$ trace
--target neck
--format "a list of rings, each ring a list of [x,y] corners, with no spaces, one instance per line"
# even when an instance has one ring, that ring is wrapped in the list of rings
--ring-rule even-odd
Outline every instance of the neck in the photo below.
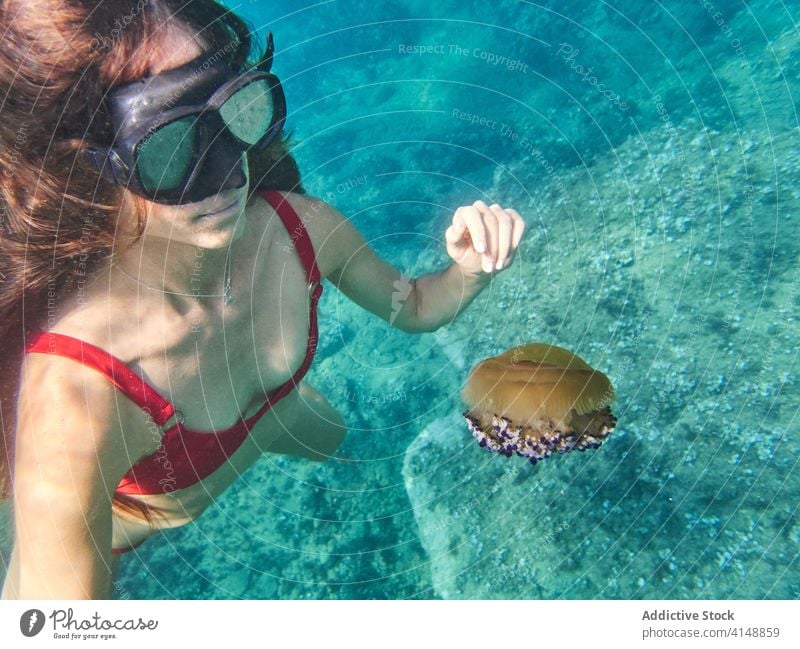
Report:
[[[241,236],[245,219],[241,219],[236,228],[236,233],[228,245],[218,248],[207,248],[157,237],[149,237],[145,234],[131,247],[114,257],[114,263],[128,278],[137,281],[147,289],[198,301],[221,298],[226,295],[226,284],[230,279],[229,256],[235,254],[236,240]]]

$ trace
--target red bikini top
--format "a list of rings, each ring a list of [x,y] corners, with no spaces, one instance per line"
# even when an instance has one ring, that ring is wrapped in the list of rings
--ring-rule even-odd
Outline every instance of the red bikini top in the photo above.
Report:
[[[316,306],[323,289],[313,247],[304,225],[292,207],[278,191],[265,192],[260,194],[277,212],[289,233],[307,273],[310,288],[316,283],[311,295],[309,337],[306,355],[302,365],[288,381],[268,394],[262,407],[253,415],[222,431],[207,432],[190,430],[183,426],[183,414],[171,403],[160,395],[142,378],[121,361],[98,347],[72,337],[51,332],[37,331],[26,346],[26,352],[54,354],[71,358],[102,373],[129,398],[146,412],[163,433],[161,447],[154,453],[140,459],[122,479],[116,490],[116,494],[152,494],[165,493],[190,486],[214,472],[238,449],[258,420],[297,385],[310,367],[317,345],[317,329]]]

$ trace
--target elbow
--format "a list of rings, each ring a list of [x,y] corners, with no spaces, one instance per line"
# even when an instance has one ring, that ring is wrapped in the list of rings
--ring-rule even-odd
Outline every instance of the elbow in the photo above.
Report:
[[[416,334],[429,333],[435,331],[439,328],[440,324],[432,322],[422,316],[419,309],[417,300],[413,300],[407,307],[402,309],[398,312],[391,315],[389,323],[397,329],[409,334]]]
[[[436,331],[442,324],[432,322],[424,317],[424,311],[421,307],[421,298],[417,284],[417,280],[411,280],[412,289],[409,297],[399,312],[395,314],[390,322],[394,327],[408,334],[415,334],[430,333]]]
[[[424,333],[421,329],[407,318],[397,318],[389,320],[389,324],[398,330],[404,333],[409,334]]]
[[[441,324],[427,322],[419,318],[415,317],[413,318],[397,318],[394,322],[390,323],[396,328],[408,334],[417,334],[430,333],[434,332],[440,328]]]
[[[432,333],[436,331],[440,328],[441,324],[435,323],[427,323],[420,321],[415,326],[412,333],[424,334],[422,333]]]

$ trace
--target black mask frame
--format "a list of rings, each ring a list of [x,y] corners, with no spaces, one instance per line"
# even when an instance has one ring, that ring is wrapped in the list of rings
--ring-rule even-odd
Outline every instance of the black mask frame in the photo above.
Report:
[[[196,202],[225,190],[241,187],[246,180],[241,170],[241,155],[250,148],[262,150],[280,134],[286,119],[285,97],[278,77],[270,73],[274,49],[271,32],[265,57],[253,68],[242,72],[231,67],[227,61],[216,61],[206,53],[182,66],[111,89],[105,101],[115,134],[114,140],[109,146],[89,147],[84,151],[87,158],[103,177],[150,200],[165,204],[180,204]],[[139,172],[139,155],[142,144],[158,129],[190,115],[197,115],[195,138],[185,146],[192,146],[192,157],[183,180],[173,187],[148,187]],[[273,114],[270,124],[257,142],[249,143],[238,139],[226,126],[219,113],[220,107],[237,91],[258,80],[266,80],[271,94]]]

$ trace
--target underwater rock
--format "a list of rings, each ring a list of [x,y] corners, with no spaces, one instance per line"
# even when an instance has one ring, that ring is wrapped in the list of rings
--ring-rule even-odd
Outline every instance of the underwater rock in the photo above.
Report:
[[[568,543],[572,507],[553,504],[559,492],[560,480],[527,463],[509,463],[500,455],[475,453],[474,442],[464,431],[462,418],[456,414],[431,422],[409,446],[405,454],[403,476],[418,526],[420,538],[429,558],[435,594],[444,599],[534,599],[558,596],[564,585],[564,575],[558,572],[560,564],[578,549]]]

